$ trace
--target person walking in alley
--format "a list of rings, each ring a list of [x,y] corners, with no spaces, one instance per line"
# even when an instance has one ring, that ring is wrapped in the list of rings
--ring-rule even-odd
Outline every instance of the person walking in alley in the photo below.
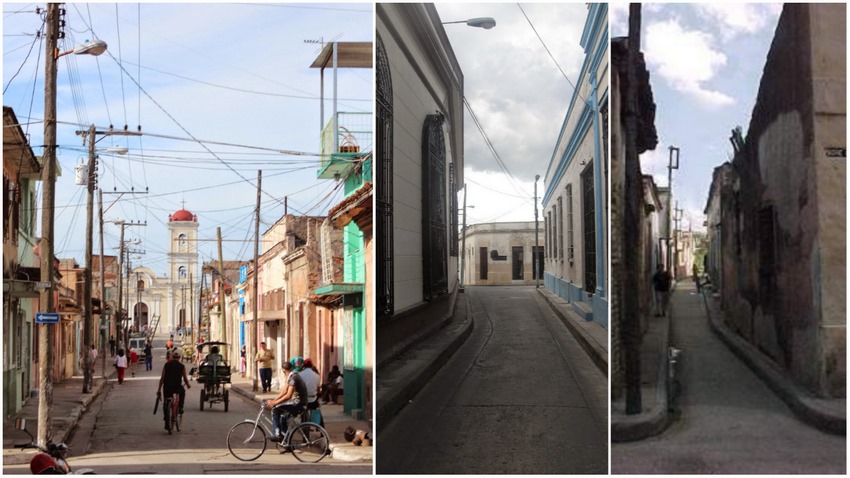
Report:
[[[255,357],[255,363],[258,363],[259,373],[262,382],[263,394],[271,390],[272,368],[272,362],[275,357],[273,353],[269,350],[268,350],[265,342],[260,342],[260,348]]]
[[[137,365],[139,360],[139,356],[135,348],[131,346],[129,353],[129,367],[131,374],[131,376],[135,377],[135,373]]]
[[[696,288],[698,295],[700,292],[700,282],[699,269],[696,261],[695,261],[692,266],[692,274],[693,278]]]
[[[665,316],[669,301],[670,291],[672,283],[672,276],[669,271],[665,270],[664,265],[659,263],[656,272],[652,278],[655,294],[656,316]]]
[[[115,356],[116,348],[116,342],[114,336],[110,336],[109,342],[110,350],[110,356]]]

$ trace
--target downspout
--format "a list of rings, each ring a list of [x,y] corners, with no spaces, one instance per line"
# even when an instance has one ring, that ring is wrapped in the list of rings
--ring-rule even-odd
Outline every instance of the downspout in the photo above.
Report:
[[[591,88],[591,96],[589,104],[593,113],[594,139],[594,187],[596,208],[595,206],[596,240],[596,274],[597,278],[596,293],[601,297],[605,297],[604,252],[604,234],[606,230],[602,215],[604,210],[602,193],[603,189],[602,174],[603,170],[601,148],[600,150],[601,137],[597,85],[597,72],[593,71],[590,75],[589,81]]]

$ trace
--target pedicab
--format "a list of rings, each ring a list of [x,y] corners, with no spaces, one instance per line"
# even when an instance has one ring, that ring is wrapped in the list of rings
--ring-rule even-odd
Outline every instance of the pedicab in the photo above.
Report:
[[[227,412],[229,407],[229,385],[231,382],[231,369],[228,361],[222,358],[220,358],[213,363],[207,359],[213,348],[222,349],[226,347],[228,343],[212,341],[214,342],[205,342],[198,344],[200,351],[199,358],[200,362],[197,369],[197,382],[203,385],[200,394],[200,410],[204,411],[205,402],[211,410],[213,404],[223,402],[224,404],[224,411]]]

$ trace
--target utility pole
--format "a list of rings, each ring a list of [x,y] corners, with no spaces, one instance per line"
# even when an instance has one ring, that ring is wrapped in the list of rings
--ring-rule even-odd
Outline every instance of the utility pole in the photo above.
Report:
[[[621,286],[633,292],[639,282],[638,266],[639,262],[638,251],[640,242],[640,196],[642,192],[642,179],[639,175],[639,162],[637,144],[637,117],[638,111],[636,86],[637,82],[637,60],[640,49],[641,4],[632,3],[629,8],[629,21],[627,63],[627,87],[625,101],[626,138],[625,151],[625,182],[624,187],[625,203],[623,249],[624,281]],[[640,343],[641,343],[639,299],[637,293],[623,293],[623,318],[621,328],[624,352],[624,369],[626,392],[626,414],[631,415],[638,414],[642,412]]]
[[[465,249],[467,213],[467,197],[466,182],[464,185],[463,219],[462,230],[461,261],[460,287],[460,291],[463,291],[464,284],[465,264],[466,249]]]
[[[99,189],[99,237],[100,259],[99,263],[100,281],[101,326],[106,323],[105,317],[106,305],[105,280],[105,262],[104,253],[103,230],[103,199],[102,190]],[[111,329],[107,326],[101,341],[102,377],[106,379],[106,350],[105,345],[107,342],[107,338]]]
[[[667,269],[672,275],[672,270],[673,266],[672,261],[673,254],[671,251],[673,225],[672,206],[672,170],[679,168],[679,147],[669,146],[668,177],[667,219],[668,217],[667,227],[668,231],[667,248]],[[675,163],[674,160],[674,150],[675,152]]]
[[[255,235],[254,254],[254,272],[252,282],[253,291],[252,304],[252,323],[250,330],[249,337],[253,337],[253,340],[249,341],[249,350],[248,359],[252,364],[251,371],[253,378],[253,390],[255,393],[258,389],[258,373],[254,359],[256,352],[259,348],[259,335],[257,330],[258,312],[258,300],[259,296],[258,285],[259,232],[260,216],[261,194],[262,170],[258,170],[258,180],[256,206]]]
[[[43,168],[42,175],[42,217],[40,251],[40,283],[49,285],[40,291],[39,300],[40,309],[45,312],[54,312],[54,217],[56,168],[55,164],[56,136],[56,105],[57,63],[55,55],[57,50],[60,18],[59,4],[50,2],[47,6],[47,13],[45,25],[45,98]],[[44,447],[51,436],[51,421],[50,410],[53,400],[52,380],[53,354],[53,324],[38,324],[38,417],[37,442],[39,446]]]
[[[194,333],[194,291],[193,274],[190,270],[189,275],[189,286],[190,290],[189,309],[189,313],[187,319],[188,325]],[[189,335],[186,331],[186,324],[184,324],[183,334],[184,340]]]
[[[537,256],[539,253],[539,230],[538,217],[537,194],[537,185],[540,175],[535,175],[534,200],[535,233],[535,250],[532,256],[533,269],[535,273],[535,287],[539,289],[540,265]]]
[[[84,352],[83,356],[84,362],[84,377],[82,389],[82,393],[90,393],[93,379],[90,352],[92,334],[91,330],[92,324],[92,261],[93,211],[93,199],[96,179],[95,166],[95,126],[91,125],[88,131],[88,151],[89,155],[88,161],[87,195],[86,238],[84,281]]]
[[[119,268],[118,271],[118,292],[116,316],[116,334],[118,334],[118,327],[117,323],[122,323],[124,319],[122,296],[123,294],[123,272],[125,248],[124,249],[125,241],[125,227],[138,226],[146,227],[147,223],[117,221],[114,223],[121,227],[120,240]],[[122,335],[123,335],[126,347],[128,338],[126,329]],[[129,278],[129,264],[128,266],[127,273]]]
[[[217,227],[217,240],[219,264],[219,306],[221,314],[220,315],[220,336],[222,342],[226,342],[226,324],[227,326],[226,313],[225,289],[223,257],[222,248],[221,231],[220,227]]]

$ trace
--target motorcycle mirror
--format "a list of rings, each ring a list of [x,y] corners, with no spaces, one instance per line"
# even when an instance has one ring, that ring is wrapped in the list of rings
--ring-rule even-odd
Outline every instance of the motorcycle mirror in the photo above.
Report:
[[[15,428],[18,430],[26,430],[26,419],[24,418],[19,418],[21,417],[15,419]]]

